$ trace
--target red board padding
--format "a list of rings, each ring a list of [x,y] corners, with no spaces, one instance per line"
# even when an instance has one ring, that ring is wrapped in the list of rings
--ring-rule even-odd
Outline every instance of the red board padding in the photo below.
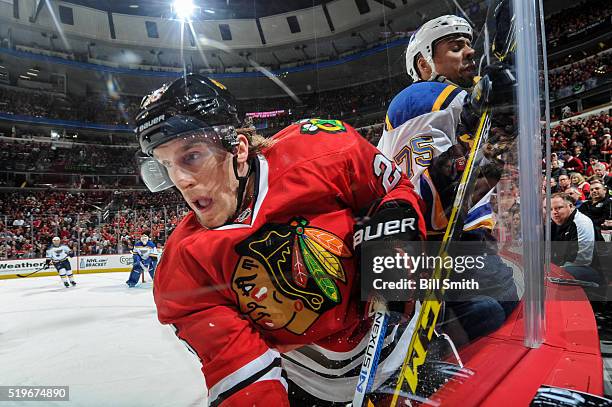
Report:
[[[573,286],[561,286],[546,282],[546,330],[543,344],[537,349],[526,348],[523,342],[524,334],[523,301],[517,308],[502,327],[491,335],[479,339],[461,350],[460,354],[465,366],[475,372],[474,376],[461,383],[449,383],[430,398],[444,406],[495,406],[528,406],[540,386],[544,384],[583,391],[598,395],[603,395],[603,370],[598,333],[593,311],[581,287]],[[556,277],[572,278],[556,266],[552,272]],[[573,297],[572,301],[566,300],[568,296]]]

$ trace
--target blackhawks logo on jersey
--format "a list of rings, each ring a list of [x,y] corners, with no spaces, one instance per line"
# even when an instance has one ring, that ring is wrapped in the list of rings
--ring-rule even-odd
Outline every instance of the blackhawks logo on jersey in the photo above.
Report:
[[[301,126],[300,127],[300,132],[303,134],[315,134],[321,131],[328,133],[337,133],[346,131],[346,127],[342,121],[336,120],[310,119],[305,119],[298,122]]]
[[[296,218],[288,224],[270,224],[265,226],[236,247],[237,252],[241,255],[232,278],[232,288],[237,298],[242,312],[263,329],[270,330],[285,329],[296,334],[302,334],[312,325],[321,314],[339,304],[342,299],[338,283],[346,283],[346,275],[341,259],[351,257],[351,253],[346,244],[338,237],[324,230],[308,226],[308,221],[302,218]]]

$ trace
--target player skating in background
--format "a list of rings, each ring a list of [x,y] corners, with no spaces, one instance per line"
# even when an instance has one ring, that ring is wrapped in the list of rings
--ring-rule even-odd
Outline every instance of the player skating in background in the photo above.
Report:
[[[130,288],[135,287],[139,280],[141,274],[146,267],[152,279],[154,278],[155,269],[157,264],[157,258],[158,252],[155,243],[149,239],[148,235],[143,234],[140,239],[135,244],[132,251],[133,255],[133,266],[127,284]]]
[[[388,239],[422,240],[424,227],[417,196],[395,165],[345,123],[335,120],[308,119],[295,123],[268,140],[256,134],[253,128],[244,128],[233,98],[223,85],[198,75],[188,75],[153,92],[144,99],[136,120],[140,145],[144,155],[140,173],[151,192],[176,186],[192,210],[171,234],[158,267],[154,295],[160,322],[173,325],[177,335],[201,361],[211,405],[326,406],[351,401],[368,343],[367,332],[371,326],[360,298],[358,259],[362,245],[356,242]],[[380,357],[380,378],[386,378],[399,369],[411,334],[406,321],[389,329]],[[354,217],[370,207],[370,217],[358,224]]]
[[[480,83],[476,79],[475,51],[472,47],[473,34],[472,27],[465,19],[451,14],[429,20],[413,34],[406,51],[406,69],[413,83],[394,97],[387,111],[384,131],[378,145],[379,149],[399,165],[409,177],[426,204],[425,218],[428,240],[441,240],[448,223],[449,209],[453,203],[459,178],[467,161],[471,138],[475,133],[481,111],[486,106],[496,105],[505,98],[512,102],[512,77],[507,68],[500,64],[488,66]],[[504,139],[511,139],[508,116],[493,113],[494,126],[490,140],[497,138],[496,144],[487,143],[484,164],[469,204],[461,240],[478,243],[475,254],[488,253],[486,268],[480,271],[476,269],[463,273],[460,278],[472,277],[480,283],[481,289],[447,296],[455,301],[448,303],[465,332],[458,341],[470,340],[497,329],[516,306],[518,298],[511,269],[504,265],[497,253],[491,231],[494,225],[490,198],[504,164],[499,157],[505,146]],[[507,119],[502,125],[501,118]]]
[[[69,257],[74,257],[73,251],[66,245],[61,245],[61,240],[58,236],[52,238],[52,243],[48,248],[46,252],[46,264],[49,265],[52,263],[58,272],[65,286],[65,287],[76,286],[70,264]]]

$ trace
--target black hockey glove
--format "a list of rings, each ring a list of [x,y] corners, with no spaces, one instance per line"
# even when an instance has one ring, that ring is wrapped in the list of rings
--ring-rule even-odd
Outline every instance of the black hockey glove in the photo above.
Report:
[[[461,115],[461,123],[462,127],[458,134],[468,133],[473,134],[476,132],[480,117],[485,108],[499,110],[512,109],[514,86],[516,83],[516,79],[509,65],[499,62],[489,65],[484,68],[482,77],[474,87],[471,93],[466,97]]]
[[[487,76],[483,76],[475,86],[470,94],[468,94],[464,101],[461,117],[460,125],[457,135],[468,134],[473,134],[476,132],[480,117],[485,109],[489,106],[489,96],[492,90],[492,84],[490,80]]]
[[[406,302],[417,298],[418,290],[414,288],[383,288],[383,282],[406,283],[419,277],[419,270],[410,269],[411,263],[405,260],[407,256],[417,256],[422,253],[421,236],[419,229],[417,212],[411,204],[403,201],[391,201],[379,206],[379,202],[375,202],[364,216],[357,218],[354,227],[353,243],[361,274],[362,300],[371,299],[375,294],[387,301],[389,310],[403,314],[405,309]]]
[[[497,62],[486,66],[483,70],[483,77],[487,77],[491,82],[492,88],[487,103],[494,108],[497,108],[514,104],[513,103],[514,95],[514,87],[517,83],[515,75],[510,65],[501,62]]]

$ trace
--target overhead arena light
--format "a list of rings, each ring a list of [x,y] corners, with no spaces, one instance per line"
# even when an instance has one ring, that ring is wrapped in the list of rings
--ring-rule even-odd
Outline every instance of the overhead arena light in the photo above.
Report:
[[[174,13],[179,20],[186,21],[190,21],[193,15],[195,10],[195,6],[192,0],[175,0],[173,4]]]
[[[129,4],[129,8],[135,9],[139,8],[139,5],[135,4],[131,4],[130,6]]]
[[[27,80],[28,80],[32,79],[28,76],[24,75],[20,75],[19,78]]]

